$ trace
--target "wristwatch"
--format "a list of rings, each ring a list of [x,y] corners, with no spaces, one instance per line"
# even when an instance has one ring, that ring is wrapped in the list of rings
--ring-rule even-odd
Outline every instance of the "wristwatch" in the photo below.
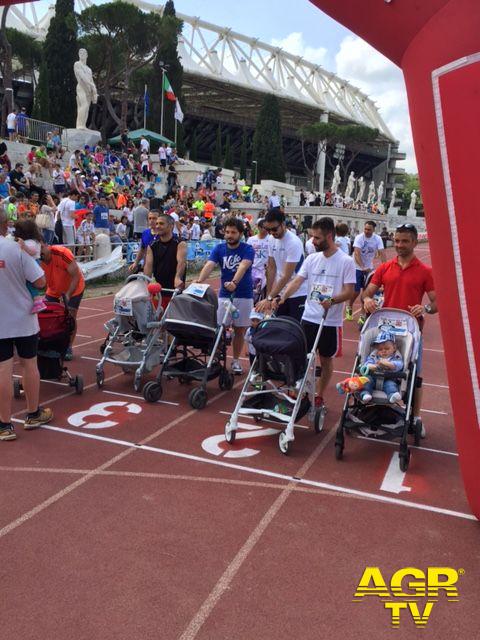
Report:
[[[273,298],[270,294],[268,297],[267,295],[267,300],[268,302],[272,302],[273,300]]]
[[[331,296],[330,301],[331,306],[335,305],[336,303],[336,301],[333,296],[332,298]]]
[[[424,306],[425,313],[430,314],[432,314],[433,313],[431,304],[428,304]]]

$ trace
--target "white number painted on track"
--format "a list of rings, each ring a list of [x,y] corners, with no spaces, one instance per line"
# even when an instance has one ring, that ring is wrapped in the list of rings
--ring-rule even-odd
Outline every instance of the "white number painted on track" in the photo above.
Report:
[[[113,412],[108,408],[119,407],[125,407],[128,413],[139,414],[142,410],[140,405],[123,401],[111,401],[109,402],[97,403],[86,410],[75,413],[68,417],[68,423],[75,427],[81,427],[87,429],[103,429],[117,426],[119,423],[112,420],[107,420],[100,422],[89,422],[86,418],[98,416],[103,417],[111,416]]]
[[[251,457],[256,455],[261,452],[256,449],[246,447],[241,449],[232,449],[225,441],[225,434],[212,436],[205,439],[202,443],[203,450],[212,455],[217,456],[221,456],[227,458],[238,458]],[[238,427],[243,430],[238,430],[236,436],[236,442],[243,439],[248,439],[267,436],[278,435],[279,430],[272,428],[258,428],[254,425],[249,424],[239,423]],[[219,445],[223,442],[223,447]]]
[[[407,473],[400,470],[399,465],[399,456],[398,452],[394,452],[390,461],[389,466],[385,474],[380,490],[387,492],[398,494],[402,492],[410,492],[411,488],[403,484]]]

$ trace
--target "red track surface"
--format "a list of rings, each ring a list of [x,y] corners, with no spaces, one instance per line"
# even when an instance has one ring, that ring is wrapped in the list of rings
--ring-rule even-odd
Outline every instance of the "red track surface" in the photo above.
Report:
[[[333,438],[342,400],[332,389],[328,396],[329,411],[324,432],[317,436],[311,429],[298,429],[290,456],[280,455],[277,434],[238,440],[233,449],[221,441],[225,422],[237,399],[237,391],[221,392],[212,381],[206,410],[192,411],[187,402],[188,387],[168,382],[160,403],[150,406],[134,391],[131,378],[115,368],[107,368],[105,389],[98,391],[95,384],[95,361],[105,333],[102,323],[111,316],[112,297],[86,300],[81,308],[75,358],[69,370],[84,374],[87,387],[82,397],[60,384],[42,383],[42,402],[55,410],[53,425],[28,433],[17,424],[18,441],[1,443],[0,471],[3,487],[0,515],[0,581],[3,597],[1,639],[67,640],[238,639],[242,640],[344,638],[373,640],[391,634],[390,615],[376,598],[353,604],[352,597],[365,566],[379,566],[386,577],[401,567],[449,566],[466,570],[459,583],[460,602],[450,603],[440,597],[422,634],[424,638],[472,638],[478,636],[478,524],[469,513],[459,472],[438,319],[428,317],[425,335],[424,372],[425,389],[423,418],[429,437],[415,450],[406,477],[394,476],[397,486],[381,488],[396,449],[392,444],[347,438],[344,461],[334,460]],[[68,418],[97,404],[116,401],[134,403],[136,413],[128,413],[126,406],[110,407],[111,416],[88,418],[90,428],[72,426]],[[344,356],[335,362],[335,382],[350,373],[358,334],[355,323],[345,323]],[[417,630],[405,612],[395,638],[409,638]],[[15,400],[16,419],[22,420],[24,403]],[[95,422],[116,421],[116,426],[94,429]],[[246,446],[258,452],[248,457],[237,457]],[[418,255],[428,262],[428,247],[421,246]],[[219,435],[208,447],[204,440]],[[273,427],[265,422],[255,430]]]

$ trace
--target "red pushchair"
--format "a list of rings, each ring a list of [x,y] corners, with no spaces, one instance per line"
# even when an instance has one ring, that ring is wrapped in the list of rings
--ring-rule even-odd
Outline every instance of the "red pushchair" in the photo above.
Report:
[[[65,378],[70,386],[74,387],[77,394],[82,394],[84,386],[83,375],[72,376],[64,364],[65,355],[69,345],[72,334],[75,329],[75,320],[69,311],[66,303],[46,302],[46,308],[38,314],[40,330],[38,348],[38,367],[41,379],[46,380],[61,380]],[[14,394],[16,398],[20,397],[22,389],[21,381],[17,377],[14,381]]]

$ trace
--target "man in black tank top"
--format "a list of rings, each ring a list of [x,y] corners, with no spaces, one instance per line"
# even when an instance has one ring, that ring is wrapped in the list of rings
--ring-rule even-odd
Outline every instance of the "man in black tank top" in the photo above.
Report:
[[[177,288],[181,289],[184,287],[186,274],[186,259],[187,247],[186,242],[180,241],[173,236],[174,220],[168,215],[163,213],[158,216],[157,227],[156,229],[158,237],[147,249],[147,253],[145,261],[144,274],[148,276],[153,276],[163,289],[173,289]],[[172,296],[163,294],[162,300],[167,301]]]

